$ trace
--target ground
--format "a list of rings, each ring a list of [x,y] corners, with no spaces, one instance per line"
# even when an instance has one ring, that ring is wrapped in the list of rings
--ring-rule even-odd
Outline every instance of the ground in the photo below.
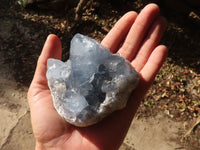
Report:
[[[93,3],[88,4],[85,8],[81,20],[75,23],[73,19],[73,9],[60,11],[42,10],[36,8],[24,9],[19,6],[15,0],[1,0],[0,3],[0,95],[0,111],[1,115],[0,122],[0,150],[17,150],[34,149],[35,143],[31,127],[29,109],[26,98],[27,90],[33,76],[37,60],[43,45],[48,34],[53,33],[59,36],[62,42],[63,48],[63,61],[68,58],[69,43],[74,34],[78,32],[89,36],[101,41],[117,20],[126,12],[130,10],[134,10],[138,12],[143,8],[147,1],[138,0],[122,1],[124,3],[116,3],[110,0],[93,0]],[[200,149],[200,140],[198,136],[200,132],[199,122],[200,106],[200,45],[199,41],[200,37],[200,19],[198,10],[192,5],[187,13],[162,4],[160,4],[162,14],[167,18],[168,26],[161,43],[166,44],[169,49],[169,54],[162,68],[156,78],[151,89],[143,101],[133,121],[129,131],[120,150],[142,150],[147,149],[160,150],[158,149],[167,150],[177,149],[186,150],[196,150]],[[197,124],[188,136],[184,136],[195,123]]]

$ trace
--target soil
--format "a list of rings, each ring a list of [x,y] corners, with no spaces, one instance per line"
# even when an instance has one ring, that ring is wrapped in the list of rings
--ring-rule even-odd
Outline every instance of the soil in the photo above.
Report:
[[[0,150],[16,150],[34,149],[35,142],[31,126],[29,109],[26,98],[27,89],[32,79],[38,57],[48,34],[53,33],[59,36],[63,45],[63,61],[68,58],[69,43],[74,34],[78,32],[89,36],[101,41],[117,20],[125,13],[130,10],[134,10],[138,12],[150,1],[134,0],[125,1],[97,0],[90,1],[85,7],[81,19],[77,22],[74,21],[74,9],[62,10],[63,11],[44,10],[34,7],[28,9],[20,8],[16,0],[1,0],[0,3],[0,97],[0,111],[1,115],[0,122]],[[174,149],[187,150],[196,150],[200,149],[200,140],[198,136],[200,132],[200,128],[198,123],[200,111],[200,36],[200,13],[197,6],[190,5],[179,5],[182,9],[172,7],[164,3],[159,3],[161,10],[161,14],[167,18],[168,26],[161,43],[167,45],[169,49],[169,54],[162,68],[156,78],[149,92],[143,101],[133,121],[129,131],[120,150],[142,150],[146,149],[153,150],[170,150]],[[188,136],[184,136],[187,132],[195,123],[197,124]],[[187,6],[187,11],[185,10],[185,6]]]

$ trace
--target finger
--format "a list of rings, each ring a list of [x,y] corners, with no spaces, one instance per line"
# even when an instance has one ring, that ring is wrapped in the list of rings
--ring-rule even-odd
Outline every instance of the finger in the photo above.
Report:
[[[135,20],[137,16],[137,13],[132,11],[127,13],[114,25],[114,26],[102,41],[101,44],[110,49],[110,51],[114,53],[117,49],[126,36],[131,27]]]
[[[129,60],[131,60],[135,55],[141,44],[141,43],[143,40],[147,31],[151,25],[152,23],[159,13],[159,7],[155,4],[149,4],[141,11],[131,28],[125,40],[123,45],[122,46],[119,50],[118,52],[125,58]]]
[[[152,53],[143,69],[141,70],[140,75],[141,76],[140,83],[136,89],[133,92],[127,105],[127,110],[129,113],[130,114],[135,114],[137,109],[138,108],[141,101],[144,97],[146,93],[150,87],[155,77],[163,63],[167,55],[167,48],[163,45],[161,45],[157,47],[156,48]]]
[[[162,45],[159,45],[159,46],[155,48],[155,49],[150,56],[147,62],[143,68],[140,73],[143,78],[143,80],[147,83],[151,84],[153,81],[155,77],[162,65],[167,55],[167,51],[168,51],[166,46]]]
[[[132,62],[131,64],[136,68],[136,70],[140,72],[140,71],[146,63],[151,53],[155,48],[158,44],[159,43],[165,29],[166,25],[166,20],[162,17],[158,17],[151,28],[148,34],[141,47],[136,56]]]
[[[42,84],[47,83],[46,76],[47,66],[47,59],[50,58],[61,59],[62,49],[61,43],[59,39],[56,35],[50,34],[52,35],[49,35],[45,43],[42,51],[40,56],[39,57],[37,64],[37,65],[33,81],[36,82],[40,83]]]

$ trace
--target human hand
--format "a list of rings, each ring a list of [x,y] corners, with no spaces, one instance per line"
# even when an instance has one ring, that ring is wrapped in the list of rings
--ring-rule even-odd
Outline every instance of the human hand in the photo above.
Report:
[[[157,5],[153,4],[149,4],[138,14],[134,12],[129,12],[122,17],[111,30],[107,35],[102,42],[102,45],[109,48],[112,53],[119,53],[125,58],[130,61],[133,67],[140,73],[141,79],[139,85],[133,92],[129,100],[126,108],[115,112],[98,123],[92,126],[83,128],[79,128],[69,124],[60,117],[54,108],[50,91],[48,87],[46,76],[47,65],[47,59],[52,58],[61,59],[62,50],[60,41],[56,35],[49,35],[44,46],[41,54],[38,60],[36,71],[28,92],[28,97],[31,113],[31,118],[33,130],[36,140],[36,150],[49,149],[54,149],[85,150],[97,150],[101,149],[106,150],[111,150],[118,149],[122,142],[125,136],[140,102],[149,88],[161,66],[167,54],[167,48],[162,45],[158,45],[165,28],[166,24],[165,20],[161,17],[159,17],[159,9]]]

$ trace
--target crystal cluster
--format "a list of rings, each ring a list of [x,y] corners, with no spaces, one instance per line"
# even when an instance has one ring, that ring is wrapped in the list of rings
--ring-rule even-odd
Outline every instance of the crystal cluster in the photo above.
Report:
[[[70,52],[70,56],[68,61],[64,62],[54,59],[48,59],[47,64],[47,75],[48,83],[53,99],[53,103],[55,108],[60,115],[62,117],[68,122],[76,126],[85,127],[96,123],[106,116],[113,112],[113,111],[121,109],[125,107],[128,99],[133,89],[135,89],[139,81],[140,77],[139,73],[131,66],[129,62],[124,59],[124,58],[117,54],[113,54],[106,48],[96,41],[88,37],[84,36],[80,34],[76,34],[71,42]]]

